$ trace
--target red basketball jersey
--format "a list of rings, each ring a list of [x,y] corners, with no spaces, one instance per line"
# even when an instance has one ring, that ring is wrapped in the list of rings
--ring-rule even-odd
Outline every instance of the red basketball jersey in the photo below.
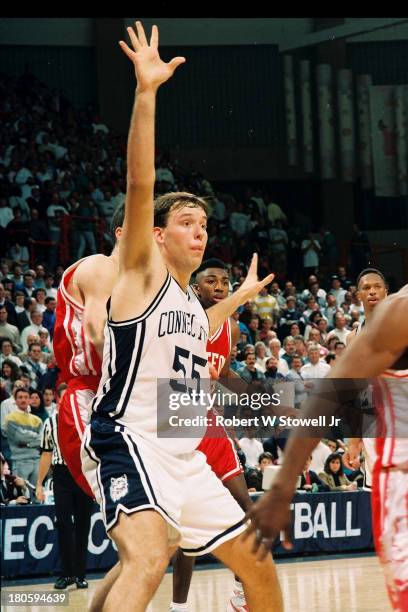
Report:
[[[227,360],[231,350],[231,325],[229,317],[215,332],[212,337],[208,338],[207,345],[208,363],[214,367],[219,376]]]
[[[101,360],[90,340],[85,333],[83,323],[84,307],[75,300],[68,292],[68,285],[77,267],[84,259],[72,264],[64,273],[57,294],[56,319],[53,340],[53,348],[57,364],[60,370],[59,381],[67,383],[71,379],[75,377],[89,377],[93,387],[97,388],[101,373]]]

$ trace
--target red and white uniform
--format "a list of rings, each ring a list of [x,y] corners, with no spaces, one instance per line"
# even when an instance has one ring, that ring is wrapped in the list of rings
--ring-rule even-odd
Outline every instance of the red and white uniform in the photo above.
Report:
[[[384,567],[388,591],[394,610],[408,612],[408,367],[405,369],[389,369],[374,382],[374,397],[376,409],[379,415],[380,436],[376,441],[377,460],[374,468],[372,501],[374,538],[378,555]],[[408,366],[408,351],[398,362],[398,367],[401,362]]]
[[[244,472],[232,441],[228,436],[224,428],[215,424],[208,427],[206,435],[200,443],[197,449],[205,454],[207,462],[220,480],[225,482]],[[208,364],[213,366],[219,376],[227,360],[231,350],[231,324],[228,318],[221,327],[208,339],[207,344]]]
[[[68,292],[69,283],[75,271],[83,259],[71,265],[64,273],[57,294],[56,319],[53,340],[53,348],[57,364],[60,370],[59,383],[67,383],[68,387],[63,396],[59,405],[58,431],[61,450],[68,467],[76,481],[86,493],[93,497],[91,490],[81,470],[80,452],[82,436],[90,415],[88,408],[97,390],[101,375],[101,360],[91,342],[84,332],[83,317],[84,307],[75,300]]]

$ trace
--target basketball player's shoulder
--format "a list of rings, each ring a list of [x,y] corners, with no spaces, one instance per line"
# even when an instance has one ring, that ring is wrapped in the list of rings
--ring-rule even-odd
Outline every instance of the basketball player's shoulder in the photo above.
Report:
[[[117,267],[112,258],[101,254],[94,255],[91,255],[80,262],[75,272],[75,281],[81,284],[89,282],[101,282],[101,280],[105,279],[109,276],[114,276],[117,272]]]

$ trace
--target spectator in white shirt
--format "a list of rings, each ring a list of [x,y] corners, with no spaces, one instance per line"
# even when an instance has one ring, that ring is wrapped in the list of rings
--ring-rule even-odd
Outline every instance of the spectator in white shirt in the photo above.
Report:
[[[12,360],[19,368],[22,364],[22,362],[17,355],[13,354],[13,346],[11,341],[7,338],[3,338],[1,342],[0,363],[0,367],[5,359]]]
[[[51,274],[47,274],[44,281],[45,282],[46,296],[47,297],[51,297],[55,299],[57,298],[57,288],[53,287],[54,280],[54,276]]]
[[[236,235],[241,236],[245,235],[249,229],[249,217],[243,213],[243,205],[240,203],[238,203],[234,212],[230,216],[230,226],[232,230]]]
[[[308,350],[308,355],[309,363],[306,364],[301,368],[300,373],[303,379],[309,379],[324,378],[330,370],[330,366],[325,362],[320,360],[320,349],[318,344],[310,344]]]
[[[346,329],[346,320],[344,314],[341,312],[336,312],[334,319],[334,329],[327,335],[326,342],[327,342],[335,335],[341,342],[346,343],[346,339],[350,332],[351,331]]]
[[[336,302],[338,307],[340,307],[343,303],[345,299],[346,290],[341,287],[341,282],[338,276],[333,274],[332,279],[332,286],[330,290],[330,293],[336,297]]]
[[[284,359],[282,359],[280,354],[281,348],[281,341],[277,338],[275,338],[269,342],[269,348],[272,356],[274,356],[278,361],[278,372],[285,376],[289,370],[288,362]]]
[[[39,331],[43,328],[42,323],[43,316],[42,312],[38,310],[34,310],[31,315],[32,324],[24,328],[21,333],[21,343],[23,351],[27,352],[28,346],[28,336],[32,334],[38,335]]]
[[[306,273],[316,272],[315,271],[319,264],[319,252],[321,251],[321,247],[319,243],[313,236],[312,232],[309,232],[308,238],[303,240],[301,244],[301,248],[303,255],[303,266]]]
[[[244,453],[246,458],[246,467],[252,468],[256,468],[258,464],[258,459],[260,455],[263,451],[263,446],[261,442],[254,437],[255,432],[253,428],[247,428],[245,436],[239,440],[239,445],[241,449]]]
[[[5,198],[0,198],[0,226],[4,228],[6,228],[7,224],[11,221],[13,220],[14,216],[11,207],[7,206],[7,202]]]

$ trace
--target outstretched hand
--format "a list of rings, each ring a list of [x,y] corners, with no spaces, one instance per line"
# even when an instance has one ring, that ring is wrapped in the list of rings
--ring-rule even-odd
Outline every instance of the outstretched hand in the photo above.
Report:
[[[247,275],[244,281],[238,291],[244,295],[243,303],[254,298],[260,292],[262,288],[271,283],[274,278],[274,274],[272,273],[270,274],[260,281],[259,281],[257,272],[258,264],[258,257],[257,253],[254,253],[251,262]]]
[[[153,24],[150,43],[148,43],[144,29],[140,21],[135,21],[136,31],[131,27],[127,27],[133,50],[123,41],[119,41],[119,45],[123,51],[134,64],[138,86],[138,90],[155,90],[172,76],[177,67],[186,61],[184,57],[176,57],[167,63],[161,59],[158,50],[159,35],[157,26]]]

